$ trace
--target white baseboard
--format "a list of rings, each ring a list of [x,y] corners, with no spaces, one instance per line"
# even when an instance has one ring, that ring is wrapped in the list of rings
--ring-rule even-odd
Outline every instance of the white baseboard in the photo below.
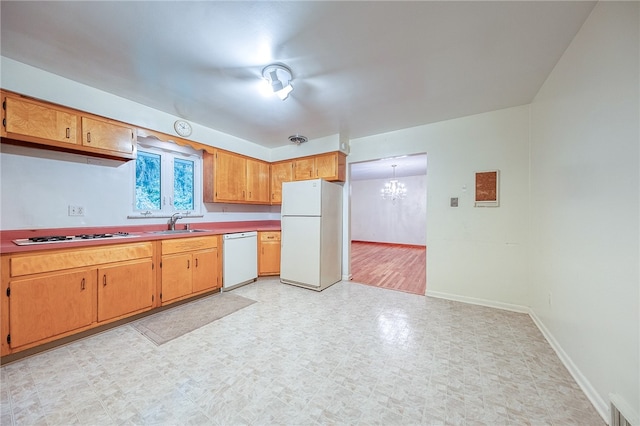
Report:
[[[593,405],[606,424],[609,424],[610,418],[610,411],[608,403],[601,398],[588,380],[582,373],[557,341],[531,308],[525,306],[463,296],[447,293],[427,290],[426,296],[448,300],[478,305],[510,311],[528,314],[560,359],[571,375]]]
[[[608,403],[601,398],[586,377],[582,373],[569,356],[564,350],[533,310],[529,309],[529,314],[532,319],[545,338],[549,343],[571,375],[593,405],[605,422],[609,425],[610,417],[610,409]]]
[[[465,303],[489,307],[510,311],[529,314],[530,310],[528,307],[514,304],[510,304],[484,299],[475,298],[440,292],[427,289],[426,296],[448,300],[457,301]]]

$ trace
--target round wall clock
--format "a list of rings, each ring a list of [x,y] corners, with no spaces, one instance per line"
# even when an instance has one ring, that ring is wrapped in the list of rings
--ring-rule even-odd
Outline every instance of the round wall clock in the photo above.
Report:
[[[177,120],[174,124],[174,128],[177,134],[181,136],[186,137],[190,136],[192,132],[192,128],[190,124],[186,121],[182,120]]]

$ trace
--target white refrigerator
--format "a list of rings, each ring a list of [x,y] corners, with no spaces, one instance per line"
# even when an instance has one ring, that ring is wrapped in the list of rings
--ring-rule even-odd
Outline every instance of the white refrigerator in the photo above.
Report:
[[[281,265],[280,276],[281,282],[320,291],[342,279],[342,186],[319,179],[282,183],[281,232]]]

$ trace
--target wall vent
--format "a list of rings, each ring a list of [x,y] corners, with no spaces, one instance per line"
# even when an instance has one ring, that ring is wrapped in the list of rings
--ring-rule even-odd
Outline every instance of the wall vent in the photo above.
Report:
[[[308,139],[306,136],[298,135],[300,134],[296,134],[288,137],[289,141],[297,145],[299,145],[308,141]]]

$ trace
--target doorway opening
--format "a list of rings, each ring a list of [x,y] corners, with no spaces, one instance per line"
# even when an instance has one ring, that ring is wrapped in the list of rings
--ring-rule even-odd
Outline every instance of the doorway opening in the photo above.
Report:
[[[426,153],[350,164],[350,177],[351,269],[352,281],[374,286],[416,294],[424,295],[426,291],[426,224],[427,158]],[[394,196],[388,188],[394,185],[398,187],[403,185],[407,192],[403,195],[398,192]],[[383,191],[386,187],[387,194],[383,197]]]

